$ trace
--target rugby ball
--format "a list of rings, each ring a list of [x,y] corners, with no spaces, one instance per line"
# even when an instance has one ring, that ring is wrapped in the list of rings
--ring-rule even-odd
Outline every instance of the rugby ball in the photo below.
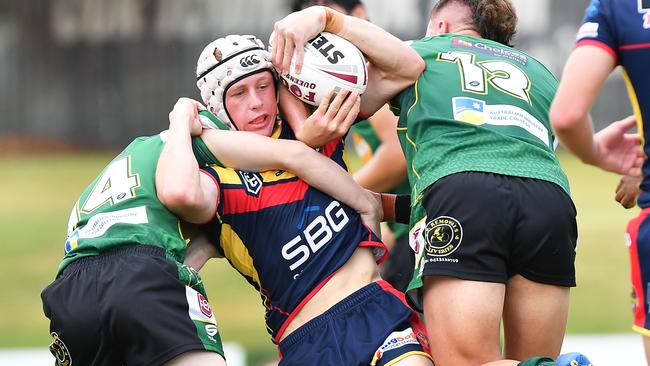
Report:
[[[322,32],[305,45],[304,50],[303,67],[299,74],[295,72],[295,55],[291,61],[290,72],[280,76],[282,83],[297,97],[307,103],[315,106],[319,105],[324,96],[328,91],[333,89],[336,93],[343,88],[363,94],[368,83],[366,59],[356,46],[340,36],[327,32]]]

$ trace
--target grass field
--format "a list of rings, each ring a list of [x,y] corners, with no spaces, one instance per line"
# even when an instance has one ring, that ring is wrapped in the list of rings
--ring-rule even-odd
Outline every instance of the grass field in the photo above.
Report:
[[[71,207],[80,192],[114,154],[110,153],[89,153],[0,157],[0,240],[2,251],[0,262],[0,289],[3,295],[0,299],[0,348],[13,347],[45,347],[50,341],[47,322],[42,314],[40,292],[52,279],[62,254],[67,221]],[[627,252],[623,239],[623,231],[628,219],[636,215],[639,209],[625,210],[613,201],[613,193],[618,177],[581,164],[568,155],[561,155],[562,163],[571,180],[572,192],[577,207],[580,234],[577,261],[578,287],[573,290],[568,333],[594,333],[627,332],[631,323]],[[225,262],[215,260],[208,264],[202,274],[225,341],[240,343],[246,348],[252,365],[256,365],[275,355],[275,349],[265,331],[262,308],[258,295]]]

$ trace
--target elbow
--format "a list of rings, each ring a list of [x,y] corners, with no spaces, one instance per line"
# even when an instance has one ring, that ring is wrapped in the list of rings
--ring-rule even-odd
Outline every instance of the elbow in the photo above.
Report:
[[[197,200],[190,190],[184,189],[180,187],[159,187],[157,190],[157,194],[158,198],[167,208],[173,212],[183,211],[188,208],[195,207]]]
[[[306,163],[306,161],[313,150],[305,143],[300,141],[291,141],[283,150],[281,159],[282,161],[282,165],[290,171],[295,172],[296,168]]]
[[[578,122],[586,116],[585,114],[581,113],[576,109],[566,107],[558,103],[554,103],[549,112],[549,119],[553,130],[556,135],[562,136],[572,129]]]
[[[426,66],[425,62],[421,56],[413,51],[414,52],[416,57],[414,57],[413,64],[414,71],[413,72],[413,82],[415,82],[423,72]]]

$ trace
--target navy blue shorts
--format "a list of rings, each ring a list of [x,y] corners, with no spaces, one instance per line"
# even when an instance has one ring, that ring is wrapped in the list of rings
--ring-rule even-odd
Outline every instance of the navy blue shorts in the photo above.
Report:
[[[360,289],[335,305],[324,313],[303,325],[280,342],[279,349],[282,358],[279,364],[283,366],[296,365],[344,365],[348,366],[359,365],[386,365],[393,361],[413,355],[421,355],[427,357],[429,348],[425,329],[418,316],[405,302],[404,295],[385,281],[381,280]]]

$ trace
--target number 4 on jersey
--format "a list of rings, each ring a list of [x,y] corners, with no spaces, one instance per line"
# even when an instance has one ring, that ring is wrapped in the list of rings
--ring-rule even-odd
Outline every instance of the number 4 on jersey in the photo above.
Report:
[[[113,204],[135,197],[135,190],[140,184],[139,175],[130,173],[131,162],[130,156],[126,156],[113,161],[99,178],[86,200],[81,209],[82,213],[89,213],[106,203]]]

